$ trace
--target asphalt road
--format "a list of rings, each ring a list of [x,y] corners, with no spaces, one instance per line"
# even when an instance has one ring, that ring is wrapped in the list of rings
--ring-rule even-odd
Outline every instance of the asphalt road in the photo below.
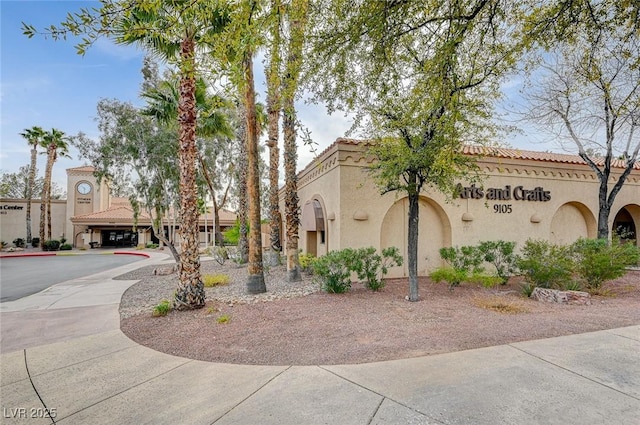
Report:
[[[86,276],[120,266],[142,260],[144,257],[131,255],[93,254],[84,255],[29,257],[0,258],[0,302],[13,301],[41,291],[57,283]]]

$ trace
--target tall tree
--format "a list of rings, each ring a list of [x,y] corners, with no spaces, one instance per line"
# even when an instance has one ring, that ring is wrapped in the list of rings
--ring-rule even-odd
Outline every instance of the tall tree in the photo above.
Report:
[[[39,232],[41,248],[44,248],[45,241],[51,239],[52,219],[51,209],[52,189],[52,172],[53,166],[59,156],[68,156],[68,139],[64,132],[54,128],[44,134],[40,145],[46,149],[47,157],[47,161],[45,171],[44,184],[41,199],[40,232]],[[46,234],[45,231],[45,221],[46,223]]]
[[[230,103],[221,97],[210,93],[206,81],[202,78],[198,78],[196,82],[196,94],[197,125],[196,132],[199,146],[197,156],[203,178],[210,191],[214,206],[214,222],[216,243],[222,244],[222,237],[220,227],[219,211],[225,205],[233,179],[231,171],[235,162],[233,141],[231,137],[233,132],[229,122]],[[165,124],[176,124],[179,100],[178,83],[171,79],[159,81],[156,86],[143,91],[142,95],[147,101],[147,106],[144,110],[145,113],[154,117]],[[223,192],[221,196],[216,196],[219,191]]]
[[[264,278],[264,268],[262,250],[261,215],[260,178],[258,144],[259,129],[256,105],[255,83],[253,68],[253,62],[256,51],[263,41],[261,30],[264,19],[263,6],[261,1],[255,0],[240,2],[234,7],[231,16],[231,22],[216,51],[216,56],[224,59],[225,64],[228,68],[230,77],[238,91],[242,100],[246,120],[245,137],[247,164],[247,184],[249,231],[248,268],[247,289],[248,293],[257,293],[266,292],[266,286]]]
[[[280,96],[281,84],[280,74],[281,70],[281,44],[282,4],[280,0],[272,0],[270,11],[270,33],[268,66],[266,67],[267,93],[268,135],[267,145],[269,149],[269,183],[270,250],[268,254],[268,262],[271,266],[280,264],[281,242],[280,238],[281,226],[279,202],[279,123],[281,108]]]
[[[130,104],[111,99],[101,99],[97,106],[97,122],[100,135],[97,141],[81,134],[75,137],[73,143],[80,152],[81,157],[87,159],[95,167],[97,179],[107,179],[111,190],[129,198],[134,211],[134,220],[137,226],[138,217],[143,210],[149,215],[154,233],[163,244],[168,247],[176,262],[181,261],[171,233],[165,236],[165,224],[168,228],[169,212],[179,207],[179,179],[177,157],[177,122],[166,125],[145,114],[137,108]]]
[[[31,203],[34,191],[34,185],[36,173],[38,147],[42,144],[42,139],[45,133],[41,127],[35,126],[29,129],[25,129],[20,135],[26,139],[31,149],[31,160],[28,172],[28,180],[26,196],[27,203],[26,208],[26,235],[27,243],[31,243],[32,235]]]
[[[284,149],[285,183],[285,207],[287,275],[289,281],[301,281],[298,253],[298,233],[300,220],[299,215],[299,199],[297,193],[297,152],[296,135],[297,116],[295,106],[295,100],[298,93],[299,79],[303,61],[303,52],[308,15],[309,0],[292,0],[287,9],[287,18],[289,26],[289,33],[286,63],[282,85]]]
[[[639,167],[640,137],[640,35],[637,21],[635,27],[625,24],[624,9],[618,9],[619,2],[581,0],[570,6],[564,2],[552,2],[534,11],[531,17],[534,29],[540,30],[537,35],[546,41],[547,50],[534,55],[531,80],[525,95],[529,102],[527,118],[539,126],[540,130],[556,137],[565,149],[575,150],[594,172],[599,182],[598,195],[599,207],[597,224],[599,238],[607,239],[610,235],[609,219],[613,203],[634,167]]]
[[[196,89],[197,70],[196,47],[197,43],[205,43],[213,38],[223,30],[228,20],[226,8],[214,1],[184,2],[162,1],[155,8],[151,5],[147,7],[136,5],[126,12],[116,29],[117,36],[116,41],[123,43],[139,43],[167,60],[175,60],[179,71],[179,97],[178,112],[179,134],[180,200],[180,226],[181,246],[179,270],[180,282],[175,293],[174,302],[177,309],[202,308],[205,303],[205,294],[200,272],[199,249],[199,235],[196,182],[196,171],[197,151],[196,140],[197,118]]]
[[[10,173],[0,172],[0,198],[6,198],[27,199],[29,192],[34,193],[41,193],[44,186],[44,177],[35,177],[32,183],[30,180],[30,173],[31,169],[30,165],[20,166],[18,171],[14,173]],[[62,199],[65,194],[62,188],[58,186],[54,181],[51,185],[51,199]]]
[[[238,250],[241,263],[248,263],[249,259],[249,243],[248,234],[249,228],[248,211],[247,176],[247,134],[246,127],[247,129],[246,109],[242,101],[238,108],[239,116],[239,124],[237,128],[236,137],[239,142],[239,146],[238,165],[236,169],[237,177],[238,216],[239,230]]]
[[[472,161],[460,154],[463,141],[481,143],[494,134],[495,127],[489,120],[493,101],[499,96],[498,85],[503,74],[513,63],[515,49],[509,36],[514,27],[511,17],[517,15],[511,2],[499,0],[445,1],[427,0],[419,2],[339,1],[328,2],[329,11],[314,19],[314,51],[309,57],[315,60],[307,75],[318,97],[328,102],[330,111],[337,108],[357,112],[356,123],[372,137],[373,143],[370,153],[378,159],[372,171],[382,193],[394,191],[406,193],[409,203],[407,234],[408,240],[409,301],[419,300],[417,275],[419,206],[420,193],[429,188],[451,194],[457,181],[473,170]]]
[[[102,0],[101,8],[84,8],[68,17],[59,27],[51,26],[46,31],[55,39],[65,38],[67,34],[83,35],[83,41],[76,47],[79,53],[84,54],[86,50],[98,37],[106,35],[118,43],[140,45],[148,51],[177,65],[180,77],[180,101],[178,111],[179,125],[180,203],[181,248],[179,270],[179,283],[175,295],[174,303],[177,309],[201,308],[205,302],[204,286],[201,280],[199,256],[197,195],[195,174],[197,153],[196,144],[196,110],[195,93],[197,65],[196,47],[211,45],[228,22],[228,4],[217,0],[196,0],[192,1],[172,0]],[[35,27],[23,23],[24,34],[32,36],[38,32]]]

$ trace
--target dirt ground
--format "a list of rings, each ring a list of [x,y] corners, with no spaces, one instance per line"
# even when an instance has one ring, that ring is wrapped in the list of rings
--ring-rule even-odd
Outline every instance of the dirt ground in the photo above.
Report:
[[[621,279],[604,284],[605,296],[593,296],[591,305],[563,305],[544,303],[521,297],[519,280],[513,277],[508,285],[490,289],[465,284],[452,290],[444,283],[437,284],[424,277],[420,279],[420,302],[409,302],[404,299],[409,290],[406,278],[389,280],[381,292],[370,292],[358,283],[347,294],[330,294],[319,292],[310,295],[249,303],[210,301],[200,310],[181,312],[173,311],[164,317],[152,317],[150,312],[121,319],[121,330],[134,341],[162,352],[199,360],[239,364],[284,365],[320,365],[361,363],[421,356],[640,324],[640,271],[631,271]]]

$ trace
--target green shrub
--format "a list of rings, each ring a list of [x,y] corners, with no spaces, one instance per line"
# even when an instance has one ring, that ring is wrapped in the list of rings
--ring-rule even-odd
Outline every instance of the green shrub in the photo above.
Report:
[[[384,277],[388,272],[388,268],[402,265],[403,259],[397,247],[389,247],[382,250],[382,255],[377,254],[376,249],[372,247],[358,249],[355,253],[351,267],[352,271],[356,272],[359,279],[365,280],[365,286],[372,291],[377,291],[383,288],[385,284]]]
[[[21,238],[17,238],[13,240],[13,242],[14,246],[18,248],[24,248],[25,246],[25,239]]]
[[[528,298],[531,297],[532,293],[535,288],[535,285],[529,282],[523,282],[521,285],[521,291],[522,295]]]
[[[300,268],[302,272],[311,273],[313,272],[313,263],[318,259],[312,254],[308,254],[300,253],[298,257],[299,258],[299,262]]]
[[[461,247],[449,247],[441,248],[439,251],[441,258],[445,260],[451,267],[459,271],[464,271],[468,273],[478,273],[483,271],[482,265],[483,261],[483,255],[477,247],[471,246],[463,246]]]
[[[227,323],[229,322],[231,318],[230,315],[226,314],[220,316],[216,319],[217,321],[217,323],[222,324]]]
[[[212,250],[212,254],[215,260],[221,265],[223,265],[228,258],[229,260],[229,254],[227,248],[223,246],[215,246]]]
[[[535,286],[546,288],[560,287],[566,282],[571,280],[574,268],[574,264],[571,251],[568,247],[556,245],[543,240],[536,240],[528,239],[525,244],[522,251],[522,257],[518,259],[517,263],[520,270],[527,281]]]
[[[4,249],[8,245],[6,241],[0,241],[0,249]]]
[[[60,242],[57,240],[49,240],[45,241],[43,250],[46,251],[57,251],[60,247]]]
[[[72,245],[70,244],[62,244],[59,249],[62,250],[72,250]]]
[[[227,274],[206,274],[202,276],[203,283],[205,287],[212,287],[225,285],[229,284],[230,278]]]
[[[40,242],[40,238],[38,237],[33,237],[31,242],[32,246],[32,247],[36,248],[39,247]]]
[[[240,223],[237,219],[233,226],[229,228],[223,232],[224,244],[237,245],[240,238]],[[247,230],[248,232],[248,225]]]
[[[461,282],[467,279],[468,275],[468,272],[464,270],[459,270],[452,267],[439,267],[431,272],[429,276],[434,282],[439,283],[443,281],[447,282],[452,290],[454,286],[459,286]]]
[[[171,303],[169,300],[163,299],[159,304],[155,306],[152,312],[152,316],[155,317],[165,316],[171,311],[172,307]]]
[[[67,239],[65,237],[61,237],[60,240],[61,245],[64,245],[66,243]]]
[[[502,286],[506,284],[511,276],[514,275],[517,270],[517,257],[514,252],[516,243],[499,240],[500,241],[486,241],[480,242],[478,249],[484,261],[490,263],[495,267],[497,276],[500,276]]]
[[[150,249],[154,249],[158,248],[159,245],[151,242],[150,242],[146,244],[146,248]]]
[[[604,239],[590,239],[580,238],[570,247],[575,255],[576,265],[576,271],[579,277],[584,283],[588,291],[599,290],[604,282],[623,276],[626,272],[625,267],[637,264],[640,256],[640,252],[637,247],[630,243],[621,243],[617,237],[614,237],[611,243]]]
[[[564,291],[582,291],[582,284],[578,281],[574,280],[570,280],[570,281],[565,282],[561,285],[561,289]]]
[[[349,291],[351,287],[351,282],[350,278],[353,267],[352,263],[355,256],[355,252],[352,248],[348,248],[338,251],[331,251],[325,255],[317,258],[312,265],[313,273],[316,279],[320,281],[324,290],[330,293],[343,293]]]
[[[479,284],[486,288],[492,288],[500,284],[504,284],[503,277],[489,275],[485,274],[475,273],[470,276],[468,276],[465,280],[471,283]]]

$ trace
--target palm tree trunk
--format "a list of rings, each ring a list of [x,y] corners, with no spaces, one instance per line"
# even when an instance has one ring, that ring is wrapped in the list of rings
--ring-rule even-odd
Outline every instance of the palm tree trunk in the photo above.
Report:
[[[246,125],[247,127],[246,108],[243,102],[239,106],[239,120],[238,139],[240,142],[238,165],[238,212],[239,232],[238,249],[241,263],[247,263],[249,258],[248,231],[248,208],[247,185],[247,145],[246,141],[247,137]]]
[[[51,175],[53,163],[53,157],[52,152],[55,152],[50,144],[47,148],[47,162],[45,170],[45,177],[42,191],[40,209],[40,220],[39,227],[40,245],[43,250],[44,248],[44,244],[47,239],[45,232],[46,214],[51,183]]]
[[[47,239],[52,239],[52,224],[51,201],[51,180],[52,168],[54,164],[57,159],[57,146],[54,146],[52,153],[51,170],[49,171],[50,177],[49,183],[47,191]]]
[[[304,43],[304,35],[307,19],[308,0],[298,0],[291,3],[289,15],[291,31],[288,49],[288,54],[282,94],[284,144],[285,188],[286,249],[288,281],[301,281],[298,253],[299,209],[299,199],[297,193],[297,180],[296,169],[297,165],[296,124],[296,112],[294,102],[295,96],[298,89],[298,78],[302,62],[302,51]]]
[[[247,138],[246,136],[248,171],[247,188],[249,204],[249,255],[247,289],[251,294],[267,292],[264,278],[262,252],[261,221],[260,210],[260,190],[257,124],[256,111],[252,51],[247,51],[243,60],[244,89],[247,125]]]
[[[196,135],[195,64],[195,41],[188,38],[181,41],[181,57],[182,65],[180,85],[180,98],[178,110],[178,119],[180,130],[179,162],[180,172],[180,197],[181,221],[180,225],[181,245],[179,272],[179,283],[175,295],[175,308],[180,309],[189,309],[200,308],[205,305],[205,294],[200,272],[200,261],[199,256],[197,195],[195,174],[197,153],[196,142]]]
[[[32,204],[33,192],[35,181],[36,168],[37,162],[37,144],[34,144],[31,153],[31,160],[28,179],[27,192],[26,219],[26,229],[27,243],[32,243],[32,229],[31,208]]]
[[[280,59],[281,37],[280,29],[281,19],[280,14],[281,4],[280,0],[271,0],[271,12],[274,16],[271,33],[272,43],[270,49],[270,59],[267,71],[267,87],[268,139],[267,144],[270,156],[269,175],[270,184],[269,195],[270,237],[270,249],[267,261],[270,266],[280,265],[280,253],[282,249],[280,237],[280,218],[278,184],[279,186],[279,154],[278,141],[280,110],[281,112],[280,97],[281,82],[280,77]]]

